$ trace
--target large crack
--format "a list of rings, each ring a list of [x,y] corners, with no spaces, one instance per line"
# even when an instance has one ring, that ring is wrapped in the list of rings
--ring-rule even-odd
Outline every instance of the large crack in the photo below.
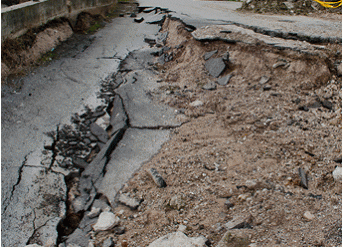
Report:
[[[16,183],[12,186],[12,191],[11,189],[10,195],[8,199],[7,205],[2,209],[4,209],[3,211],[3,215],[7,210],[8,206],[9,206],[14,194],[16,188],[20,183],[22,179],[23,168],[24,168],[26,164],[27,158],[30,153],[26,155],[25,154],[24,160],[18,171],[18,178]]]

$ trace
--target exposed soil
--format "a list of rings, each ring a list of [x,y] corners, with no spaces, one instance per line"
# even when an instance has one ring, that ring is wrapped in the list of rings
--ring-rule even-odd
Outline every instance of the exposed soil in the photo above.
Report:
[[[326,44],[325,56],[308,55],[289,50],[281,51],[264,44],[249,45],[238,43],[229,45],[223,42],[197,42],[179,22],[167,20],[163,25],[162,32],[169,31],[166,47],[171,47],[172,61],[160,66],[162,80],[160,90],[151,93],[157,99],[179,110],[179,118],[189,121],[181,127],[174,130],[170,140],[152,160],[144,165],[122,189],[120,193],[127,193],[132,197],[144,200],[136,211],[120,204],[112,210],[121,218],[121,224],[127,231],[121,235],[116,235],[109,231],[94,233],[95,245],[101,246],[106,237],[113,236],[117,246],[145,246],[167,233],[176,231],[180,224],[187,226],[186,234],[191,237],[202,235],[209,239],[209,246],[341,246],[342,183],[333,179],[332,173],[336,166],[341,167],[342,137],[341,75],[335,66],[341,59],[341,46]],[[212,50],[219,50],[215,57],[219,57],[228,51],[230,55],[230,61],[224,75],[233,74],[228,86],[217,86],[217,90],[202,90],[203,85],[213,80],[205,70],[203,55]],[[167,182],[167,188],[158,188],[146,171],[153,166]],[[244,219],[246,224],[238,228],[227,231],[224,224],[236,217]],[[299,176],[299,168],[307,174],[308,186],[304,185]],[[287,66],[274,68],[275,63],[286,60]],[[189,104],[197,100],[204,104],[195,108]],[[261,83],[262,76],[270,78],[267,83]],[[311,214],[309,219],[307,211]]]
[[[106,16],[98,15],[93,15],[86,12],[80,13],[74,26],[65,18],[55,19],[42,26],[28,30],[25,34],[17,38],[4,40],[1,45],[1,79],[2,83],[7,83],[15,88],[17,87],[15,79],[19,76],[23,76],[37,66],[46,64],[56,58],[64,56],[67,50],[73,52],[73,49],[67,46],[67,49],[59,48],[59,45],[64,45],[65,41],[72,37],[73,40],[80,40],[80,42],[84,44],[83,40],[90,40],[89,36],[105,25],[112,18],[134,10],[137,5],[130,1],[129,4],[118,4],[108,12]],[[79,39],[81,35],[83,38]]]
[[[251,0],[249,1],[243,1],[243,4],[241,10],[246,11],[252,11],[258,13],[276,14],[295,15],[303,15],[320,16],[325,18],[329,13],[331,18],[333,13],[338,19],[342,12],[342,7],[336,8],[326,8],[316,2],[312,0],[290,0],[286,1],[280,0],[262,0],[264,1],[256,0]],[[329,2],[336,2],[334,1],[326,1]]]

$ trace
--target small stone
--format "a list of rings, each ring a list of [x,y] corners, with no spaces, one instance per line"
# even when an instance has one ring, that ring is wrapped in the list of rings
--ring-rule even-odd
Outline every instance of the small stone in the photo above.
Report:
[[[242,201],[248,200],[246,199],[252,195],[249,193],[244,193],[246,194],[242,194],[238,196],[238,199]]]
[[[105,231],[110,229],[119,224],[120,219],[111,212],[102,212],[99,217],[96,224],[93,226],[93,230],[96,231]]]
[[[259,83],[260,84],[262,85],[266,83],[270,80],[270,77],[266,76],[262,76]]]
[[[245,182],[245,186],[249,189],[252,190],[257,188],[258,184],[256,180],[248,180]]]
[[[217,80],[217,83],[222,86],[226,86],[229,82],[230,80],[233,76],[234,75],[230,74],[226,76],[224,76],[222,77]]]
[[[213,58],[215,59],[210,59],[205,63],[205,67],[208,71],[211,76],[218,78],[225,69],[226,68],[226,64],[225,64],[223,59],[221,58]]]
[[[92,206],[91,211],[86,215],[90,218],[94,218],[98,216],[99,216],[99,215],[101,212],[101,208],[97,208],[93,207]]]
[[[321,102],[323,107],[328,109],[331,110],[333,109],[333,103],[327,100],[325,100]]]
[[[114,233],[118,235],[120,235],[124,234],[126,230],[125,227],[120,226],[116,226],[113,230]]]
[[[229,52],[225,52],[222,57],[224,61],[229,62],[229,58],[230,58]]]
[[[342,167],[336,167],[334,171],[332,173],[333,177],[335,181],[342,181]]]
[[[205,61],[206,60],[207,60],[211,58],[212,56],[218,52],[218,50],[216,50],[209,52],[205,53],[203,57]]]
[[[303,216],[305,219],[310,221],[314,219],[316,217],[308,211],[306,211],[303,215]]]
[[[190,106],[195,107],[203,106],[204,103],[203,102],[199,100],[197,100],[193,101],[191,104],[190,102]]]
[[[169,202],[169,206],[174,209],[179,210],[185,207],[185,202],[183,200],[181,195],[176,195],[172,197]]]
[[[299,168],[298,173],[299,173],[300,181],[300,186],[301,186],[306,189],[308,189],[308,179],[307,175],[303,169],[301,168]]]
[[[112,237],[107,238],[105,241],[103,241],[102,247],[114,247],[114,242]]]
[[[251,228],[250,222],[251,224],[252,220],[252,216],[251,215],[244,217],[238,216],[234,217],[231,221],[227,222],[224,226],[225,226],[227,230],[234,229]]]
[[[280,67],[287,68],[288,65],[290,65],[286,62],[284,61],[280,61],[276,63],[272,66],[274,70],[275,69]]]
[[[205,89],[203,90],[215,90],[217,86],[216,85],[214,82],[209,82],[201,88]]]
[[[231,199],[227,199],[224,204],[228,209],[233,207],[235,205],[229,200]]]
[[[268,91],[272,89],[272,86],[270,85],[264,85],[263,87],[263,91]]]
[[[154,181],[158,186],[159,187],[165,187],[167,186],[166,183],[162,177],[155,168],[152,168],[148,171],[150,175]]]
[[[137,16],[134,12],[130,14],[130,17],[135,18],[133,17],[137,17]]]
[[[141,202],[133,198],[132,198],[125,194],[121,194],[119,197],[119,202],[129,207],[133,210],[137,209]]]
[[[143,22],[144,20],[144,18],[142,17],[140,18],[136,18],[135,17],[134,22],[139,23]]]

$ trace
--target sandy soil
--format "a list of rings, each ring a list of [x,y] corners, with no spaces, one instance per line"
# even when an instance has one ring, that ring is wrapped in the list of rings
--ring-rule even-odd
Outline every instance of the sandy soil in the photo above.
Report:
[[[173,48],[168,52],[174,54],[174,60],[160,67],[162,80],[160,89],[152,93],[155,98],[179,110],[179,117],[189,121],[183,126],[174,130],[171,138],[151,161],[144,165],[122,189],[120,193],[127,193],[132,197],[144,200],[136,211],[119,204],[113,211],[121,218],[121,224],[127,231],[120,236],[107,231],[93,234],[95,245],[102,245],[103,240],[112,235],[117,246],[146,246],[154,240],[170,232],[176,231],[180,224],[187,225],[186,234],[192,237],[203,235],[209,239],[208,245],[216,246],[341,246],[342,183],[333,179],[332,173],[336,166],[340,167],[342,127],[341,102],[341,78],[337,74],[334,64],[339,58],[334,55],[342,48],[337,45],[326,45],[328,58],[302,54],[292,51],[280,51],[263,44],[249,45],[240,44],[230,45],[220,42],[202,43],[194,40],[179,22],[166,21],[161,32],[169,31],[168,46]],[[217,58],[228,51],[231,60],[224,75],[231,73],[234,75],[227,86],[217,86],[216,90],[203,90],[202,86],[213,79],[207,73],[204,67],[204,53],[218,49]],[[146,171],[152,167],[157,169],[167,183],[167,188],[158,188]],[[224,225],[234,218],[241,218],[247,222],[244,228],[227,231]],[[306,172],[308,180],[308,190],[300,183],[299,168]],[[287,61],[287,67],[272,68],[278,61]],[[189,105],[197,99],[204,104],[195,108]],[[269,81],[263,85],[259,82],[263,76],[270,77]],[[326,101],[329,105],[321,104]]]

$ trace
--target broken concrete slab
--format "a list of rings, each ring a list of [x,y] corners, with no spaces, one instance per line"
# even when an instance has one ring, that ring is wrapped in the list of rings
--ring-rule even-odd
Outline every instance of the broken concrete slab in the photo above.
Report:
[[[70,234],[65,242],[66,243],[66,247],[88,247],[89,242],[90,238],[88,234],[87,236],[88,233],[79,228],[78,228],[71,234]]]
[[[75,212],[84,211],[88,209],[93,202],[97,193],[97,192],[94,186],[95,182],[100,178],[109,159],[109,156],[120,140],[122,136],[125,131],[122,129],[115,133],[111,138],[105,145],[89,165],[82,173],[80,178],[78,190],[79,190],[80,194],[72,203],[74,208]]]
[[[146,16],[145,23],[151,24],[155,24],[162,25],[166,17],[166,15],[164,14],[158,14],[156,15],[151,16],[147,17]]]
[[[40,228],[36,230],[32,238],[33,241],[40,244],[44,247],[51,247],[56,246],[57,243],[58,233],[56,230],[56,228],[58,225],[61,219],[60,217],[57,217],[50,220],[44,225]]]
[[[108,135],[106,131],[97,124],[96,123],[92,123],[90,126],[90,130],[92,134],[98,138],[100,142],[106,143],[108,140]]]
[[[186,236],[183,232],[179,231],[171,233],[161,237],[149,244],[149,247],[203,247],[208,246],[205,244],[207,240],[203,235],[196,237],[190,237]]]
[[[127,124],[127,118],[123,104],[122,100],[119,95],[116,95],[114,98],[113,102],[113,106],[111,110],[110,119],[110,134],[111,136],[119,130],[124,128]]]
[[[230,80],[233,76],[232,74],[228,74],[228,75],[222,77],[217,80],[217,83],[222,86],[226,86],[229,82]]]
[[[252,30],[241,27],[234,25],[213,25],[211,26],[203,26],[192,32],[192,36],[199,41],[213,41],[220,40],[225,42],[232,43],[240,42],[248,44],[256,44],[262,42],[280,49],[290,49],[307,53],[316,54],[320,54],[323,47],[317,45],[313,45],[305,41],[286,39],[279,38],[266,35],[255,32]]]
[[[110,160],[106,166],[106,173],[95,185],[98,190],[98,193],[101,193],[107,197],[112,205],[114,202],[114,198],[121,187],[132,175],[135,171],[141,167],[141,165],[148,161],[152,156],[158,152],[164,142],[166,142],[169,138],[170,130],[161,130],[139,129],[130,128],[125,133],[123,138],[119,143],[117,147],[110,156]]]
[[[64,216],[66,212],[65,200],[67,191],[63,175],[49,172],[45,168],[35,167],[28,167],[24,166],[21,170],[21,177],[13,192],[10,203],[4,211],[2,221],[2,242],[6,247],[8,243],[15,246],[25,246],[29,239],[39,229],[40,236],[36,239],[41,242],[51,242],[56,243],[56,239],[52,241],[44,239],[47,235],[46,231],[49,231],[49,236],[57,238],[57,224]],[[46,228],[41,228],[47,224],[49,225]],[[39,186],[44,184],[44,187]]]
[[[132,127],[147,128],[174,127],[180,126],[182,124],[176,120],[175,111],[170,107],[166,105],[153,101],[149,93],[159,86],[154,79],[154,75],[150,73],[146,72],[139,72],[137,76],[137,81],[133,84],[125,84],[116,90],[116,93],[120,95],[123,101],[125,108],[126,112],[128,116]]]
[[[205,53],[203,57],[205,61],[206,60],[207,60],[211,58],[212,56],[218,52],[218,50],[216,50],[209,52]]]
[[[206,61],[205,66],[205,67],[211,76],[218,78],[225,69],[226,67],[226,65],[222,58],[213,58],[215,59],[210,59]]]

